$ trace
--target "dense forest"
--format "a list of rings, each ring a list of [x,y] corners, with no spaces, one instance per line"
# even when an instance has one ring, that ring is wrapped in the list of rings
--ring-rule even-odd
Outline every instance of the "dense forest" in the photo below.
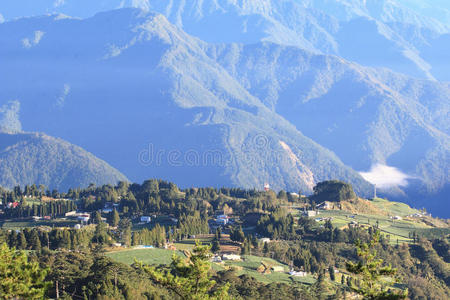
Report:
[[[0,191],[4,211],[0,216],[2,220],[49,216],[53,218],[75,211],[90,215],[89,220],[83,227],[31,226],[16,230],[0,229],[0,242],[3,256],[20,257],[24,265],[21,272],[39,267],[46,276],[33,279],[43,292],[35,297],[23,290],[23,299],[43,297],[73,299],[222,299],[230,298],[253,299],[279,299],[279,294],[284,299],[338,299],[357,294],[370,293],[385,297],[401,297],[407,292],[410,299],[447,299],[450,295],[450,246],[448,236],[427,238],[416,234],[412,243],[392,243],[389,236],[379,234],[376,223],[367,228],[352,226],[337,228],[328,220],[322,225],[307,217],[294,215],[288,207],[301,207],[311,211],[326,193],[332,201],[355,196],[351,186],[332,181],[319,184],[312,198],[293,193],[249,190],[233,188],[199,188],[179,189],[175,184],[160,180],[149,180],[141,184],[120,183],[116,185],[90,186],[84,189],[71,189],[67,193],[51,192],[42,187],[32,186]],[[271,258],[290,266],[294,270],[311,273],[316,279],[313,285],[278,283],[267,284],[234,270],[212,271],[209,256],[220,249],[221,234],[228,234],[231,241],[240,247],[240,254]],[[174,257],[171,265],[147,266],[137,262],[130,266],[115,261],[103,254],[117,242],[123,247],[149,245],[159,248],[200,234],[213,234],[216,238],[205,246],[199,244],[183,258]],[[379,276],[392,276],[393,282],[371,290],[370,278],[376,278],[374,271],[364,265],[370,266],[370,253],[389,270]],[[197,290],[186,290],[186,285],[201,271],[213,284],[206,284]],[[168,222],[156,223],[149,227],[139,228],[139,218],[143,216],[165,216]],[[211,221],[219,214],[233,215],[235,222],[222,226],[211,226]],[[348,270],[348,274],[336,282],[334,270]],[[0,291],[14,295],[14,288],[2,285]],[[270,243],[261,242],[261,237],[270,238]],[[8,262],[1,261],[0,268],[7,267]],[[27,258],[18,250],[27,250]]]

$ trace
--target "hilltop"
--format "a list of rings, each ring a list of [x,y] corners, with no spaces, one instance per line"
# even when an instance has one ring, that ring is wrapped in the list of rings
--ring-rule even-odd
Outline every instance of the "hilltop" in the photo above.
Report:
[[[99,185],[110,183],[114,184],[118,182],[127,180],[125,176],[105,162],[79,147],[71,144],[63,140],[51,137],[47,135],[39,133],[18,133],[12,134],[4,133],[0,133],[0,186],[8,188],[12,188],[18,185],[22,186],[34,184],[40,184],[45,185],[48,189],[66,190],[71,187],[86,187],[91,183]]]

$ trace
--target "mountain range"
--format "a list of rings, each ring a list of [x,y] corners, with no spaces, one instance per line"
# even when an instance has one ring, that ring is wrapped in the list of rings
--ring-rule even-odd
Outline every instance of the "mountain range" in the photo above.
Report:
[[[446,53],[450,22],[435,10],[422,10],[415,4],[404,1],[343,1],[225,1],[99,1],[88,10],[80,10],[87,14],[123,6],[138,6],[99,13],[92,17],[78,14],[71,0],[42,2],[29,5],[29,16],[50,12],[71,14],[82,18],[53,14],[12,20],[16,4],[0,5],[0,12],[6,21],[0,25],[0,112],[4,112],[4,121],[15,134],[22,130],[43,132],[70,141],[112,164],[134,181],[155,177],[165,178],[185,186],[196,185],[262,187],[266,181],[274,188],[310,193],[315,183],[329,178],[350,181],[361,196],[372,195],[373,187],[367,180],[378,184],[386,193],[442,215],[448,214],[449,125],[448,121],[450,90],[447,80]],[[372,177],[388,176],[398,171],[399,182],[384,186]],[[448,7],[441,3],[444,13]]]
[[[439,0],[416,1],[396,0],[247,0],[240,1],[228,0],[205,1],[201,0],[127,0],[93,1],[83,0],[46,0],[42,1],[18,0],[2,4],[0,11],[6,21],[20,16],[39,15],[47,13],[60,13],[83,18],[92,16],[98,12],[126,7],[137,7],[141,9],[154,11],[165,15],[169,21],[190,34],[211,43],[240,43],[251,44],[262,41],[267,41],[284,45],[291,45],[325,54],[333,54],[367,66],[384,67],[416,77],[443,80],[450,80],[449,56],[450,40],[450,3]]]

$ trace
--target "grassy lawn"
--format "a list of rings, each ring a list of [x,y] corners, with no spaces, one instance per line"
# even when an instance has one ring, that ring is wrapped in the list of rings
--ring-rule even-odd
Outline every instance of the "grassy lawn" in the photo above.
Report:
[[[376,198],[370,201],[379,208],[390,212],[390,214],[404,217],[405,216],[417,213],[419,213],[419,211],[410,207],[407,204],[398,202],[392,202],[384,199],[378,198]]]
[[[166,266],[172,262],[172,255],[175,254],[184,257],[184,254],[180,251],[175,251],[163,249],[155,248],[153,249],[129,249],[120,251],[110,252],[105,255],[109,257],[116,261],[126,264],[130,265],[134,263],[135,259],[144,263],[144,264],[155,265],[165,264]]]
[[[311,284],[315,282],[315,280],[312,276],[302,277],[293,277],[286,273],[289,269],[288,266],[269,258],[253,256],[243,256],[244,260],[242,261],[228,261],[223,264],[212,263],[211,266],[213,270],[218,271],[232,267],[236,267],[238,276],[244,274],[246,274],[253,277],[259,281],[266,283],[279,282],[290,283],[295,282],[307,284]],[[134,263],[135,259],[149,265],[167,265],[171,263],[173,253],[184,257],[184,254],[180,251],[175,251],[155,248],[153,249],[132,249],[110,252],[106,254],[109,257],[116,261],[130,265]],[[264,275],[257,272],[257,268],[261,265],[261,260],[275,266],[283,266],[286,272],[274,272]]]
[[[11,220],[3,221],[0,222],[0,228],[5,229],[10,229],[14,230],[17,229],[21,229],[29,227],[47,226],[52,227],[73,227],[74,225],[80,223],[76,220],[67,220],[56,219],[52,220],[42,220],[34,221],[30,220],[25,221],[23,220],[15,221]]]
[[[432,230],[433,228],[422,224],[406,220],[391,220],[388,216],[372,215],[360,214],[354,215],[348,212],[337,210],[330,210],[328,211],[320,211],[320,214],[316,218],[324,218],[331,217],[333,218],[332,222],[334,226],[342,229],[346,227],[351,221],[355,221],[359,224],[363,226],[376,225],[378,220],[378,225],[381,232],[386,235],[390,235],[390,239],[391,243],[396,243],[397,239],[401,242],[409,242],[413,241],[409,238],[409,234],[415,231],[418,232],[425,232],[428,230]],[[402,208],[402,205],[398,204],[397,208]],[[324,220],[318,223],[323,224]]]
[[[308,275],[307,277],[293,277],[286,273],[289,271],[289,267],[275,260],[269,258],[246,255],[243,257],[243,261],[226,261],[224,266],[231,267],[236,267],[237,271],[237,275],[241,275],[246,274],[253,277],[259,281],[266,283],[279,282],[290,283],[295,282],[307,284],[312,284],[316,281],[312,276]],[[286,272],[273,272],[269,274],[262,274],[256,271],[259,266],[260,266],[262,261],[266,262],[273,266],[283,266],[285,271]]]

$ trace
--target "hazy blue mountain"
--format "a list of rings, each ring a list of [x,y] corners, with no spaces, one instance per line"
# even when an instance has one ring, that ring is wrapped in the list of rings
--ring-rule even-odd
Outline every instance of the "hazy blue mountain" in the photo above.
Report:
[[[115,184],[120,181],[127,180],[125,176],[105,162],[97,158],[93,155],[80,148],[60,139],[53,138],[44,134],[30,133],[17,133],[13,134],[0,132],[0,186],[10,188],[19,185],[43,184],[51,189],[58,189],[62,191],[66,191],[70,188],[77,187],[86,187],[92,183],[99,185],[108,183]]]
[[[262,41],[268,41],[284,45],[292,45],[326,54],[338,55],[363,65],[384,67],[416,77],[433,79],[450,80],[450,72],[434,59],[426,59],[423,53],[429,58],[436,57],[433,41],[449,31],[448,4],[435,0],[424,0],[420,2],[397,0],[247,0],[240,1],[228,0],[205,1],[201,0],[122,0],[97,1],[83,0],[62,0],[50,1],[16,0],[0,4],[0,13],[8,20],[15,17],[34,15],[56,12],[83,18],[92,16],[97,12],[124,7],[138,7],[142,9],[155,11],[165,15],[170,21],[188,33],[208,42],[219,43],[230,43],[234,42],[250,44]]]
[[[0,104],[15,98],[21,105],[20,120],[25,130],[38,130],[69,140],[111,163],[134,181],[157,177],[175,181],[183,186],[200,185],[256,187],[261,189],[266,181],[277,189],[310,191],[315,183],[327,179],[336,178],[351,181],[359,193],[366,195],[372,188],[358,173],[346,166],[332,153],[303,135],[291,124],[261,103],[259,99],[253,96],[218,63],[206,55],[207,44],[188,35],[167,21],[165,17],[135,9],[123,9],[99,14],[92,18],[82,20],[49,16],[23,19],[0,24],[0,63],[3,71],[0,75]]]
[[[216,60],[252,94],[260,99],[269,108],[283,116],[305,134],[333,151],[347,164],[357,170],[365,171],[376,165],[394,166],[410,177],[410,186],[405,188],[411,201],[423,200],[424,196],[430,194],[439,195],[447,190],[450,180],[450,140],[449,136],[450,92],[450,84],[415,79],[386,70],[367,68],[345,61],[338,57],[314,54],[297,48],[267,43],[261,43],[253,45],[210,45],[209,55]],[[420,205],[426,205],[424,200]]]

